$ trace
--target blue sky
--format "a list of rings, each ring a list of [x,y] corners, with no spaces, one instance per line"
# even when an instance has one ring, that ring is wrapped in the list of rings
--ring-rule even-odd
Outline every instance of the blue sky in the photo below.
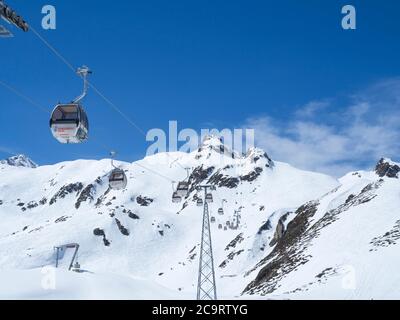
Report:
[[[306,169],[317,170],[337,175],[351,169],[371,167],[381,155],[396,158],[399,152],[400,128],[395,119],[399,119],[400,21],[400,2],[393,0],[334,1],[305,0],[259,1],[114,1],[68,1],[8,0],[13,7],[76,67],[87,63],[94,71],[91,81],[145,132],[153,128],[168,128],[168,120],[177,120],[180,128],[226,128],[255,127],[258,146],[265,147],[273,159],[285,161]],[[36,108],[0,85],[0,118],[3,126],[0,140],[0,158],[8,157],[8,153],[24,153],[40,164],[83,158],[107,158],[107,148],[117,149],[122,160],[132,161],[143,157],[149,144],[141,133],[114,111],[92,91],[84,102],[91,124],[91,141],[82,145],[60,145],[52,137],[48,127],[48,115]],[[81,90],[81,81],[32,33],[24,34],[14,29],[15,39],[0,39],[1,58],[0,79],[19,90],[50,112],[57,102],[72,100]],[[341,7],[351,3],[357,8],[357,30],[344,31],[341,27]],[[52,31],[41,30],[41,7],[51,3],[57,10],[57,29]]]

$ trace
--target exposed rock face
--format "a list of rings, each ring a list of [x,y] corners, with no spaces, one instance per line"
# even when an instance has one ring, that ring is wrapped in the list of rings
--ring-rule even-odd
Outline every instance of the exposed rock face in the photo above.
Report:
[[[376,174],[380,177],[398,178],[398,173],[400,172],[400,168],[398,165],[387,159],[382,158],[378,163],[375,169]]]
[[[126,235],[124,236],[129,236],[129,234],[130,234],[128,229],[123,226],[120,220],[116,219],[115,220],[117,225],[119,230],[120,230],[121,234]]]
[[[241,180],[244,181],[251,182],[257,179],[263,171],[263,169],[259,167],[256,167],[253,171],[246,175],[240,177]]]
[[[383,235],[375,238],[369,243],[374,247],[369,251],[377,251],[378,246],[379,247],[387,247],[398,244],[397,243],[399,239],[400,241],[400,220],[398,220],[392,228],[392,229]]]
[[[225,251],[227,251],[231,249],[233,249],[240,243],[244,240],[243,235],[243,233],[241,233],[226,246]]]
[[[249,284],[245,290],[245,292],[252,293],[260,286],[269,283],[268,292],[272,292],[275,288],[276,282],[269,282],[273,279],[276,279],[282,276],[285,272],[289,272],[299,265],[307,262],[307,259],[301,256],[296,250],[296,245],[300,240],[309,225],[309,219],[316,213],[319,203],[317,202],[310,202],[297,209],[296,216],[289,224],[284,238],[280,241],[277,244],[273,251],[255,267],[255,269],[264,264],[266,264],[260,271],[254,281]],[[278,257],[275,260],[274,257]]]
[[[79,192],[83,189],[83,184],[79,182],[77,183],[69,184],[62,187],[51,199],[49,203],[51,205],[52,205],[57,202],[58,198],[59,199],[65,198],[68,194],[70,194],[74,192],[78,193]]]
[[[147,207],[148,206],[152,203],[153,203],[154,200],[150,198],[141,196],[139,196],[136,198],[136,202],[141,206]]]
[[[235,177],[231,177],[223,174],[219,171],[218,172],[211,176],[208,182],[219,187],[226,187],[231,189],[235,188],[239,185],[240,181],[240,179]]]
[[[96,187],[92,184],[90,184],[84,188],[80,194],[75,204],[75,208],[78,209],[81,205],[82,202],[86,202],[87,200],[92,201],[94,200],[95,188]]]
[[[189,178],[189,182],[192,186],[191,185],[191,190],[194,190],[195,186],[199,184],[206,179],[211,175],[215,168],[213,167],[204,168],[204,166],[202,165],[194,169]]]
[[[101,236],[103,238],[103,242],[105,246],[110,246],[110,242],[106,237],[104,230],[100,229],[101,228],[96,228],[95,230],[94,228],[93,234],[96,236]]]
[[[265,231],[271,230],[272,229],[272,225],[270,220],[269,220],[263,224],[260,228],[257,233],[259,235],[263,233]]]
[[[219,268],[225,268],[229,263],[231,261],[237,256],[244,252],[244,250],[238,250],[240,251],[232,252],[227,256],[227,259],[222,262],[219,266]]]
[[[317,211],[319,205],[319,201],[312,201],[302,206],[296,210],[294,219],[288,224],[287,229],[279,240],[271,253],[257,264],[247,275],[261,266],[262,268],[255,279],[246,287],[244,293],[251,294],[258,293],[262,295],[268,294],[275,291],[280,280],[301,265],[305,264],[312,258],[305,253],[313,239],[318,238],[321,230],[337,221],[340,214],[347,211],[352,207],[358,206],[371,201],[377,196],[376,191],[385,182],[382,180],[368,184],[358,195],[348,198],[344,203],[333,209],[325,213],[321,219],[320,219],[311,226],[310,221]],[[393,234],[396,236],[396,228],[394,228]]]
[[[271,247],[278,243],[279,240],[283,237],[285,230],[285,222],[287,219],[290,213],[291,212],[288,212],[279,219],[274,236],[270,244]]]
[[[105,236],[104,230],[103,230],[99,228],[95,228],[93,232],[95,236]]]

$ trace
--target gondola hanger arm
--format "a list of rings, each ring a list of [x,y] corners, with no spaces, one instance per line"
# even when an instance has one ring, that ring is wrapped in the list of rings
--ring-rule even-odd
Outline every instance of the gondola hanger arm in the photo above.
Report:
[[[73,103],[75,103],[79,104],[81,100],[83,100],[87,94],[89,84],[87,79],[88,75],[92,74],[92,72],[87,66],[83,66],[79,68],[78,67],[77,73],[83,80],[83,91],[81,95],[74,99]]]

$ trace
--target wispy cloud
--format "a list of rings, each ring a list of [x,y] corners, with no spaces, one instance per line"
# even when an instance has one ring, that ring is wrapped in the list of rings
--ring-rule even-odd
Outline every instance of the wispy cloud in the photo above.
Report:
[[[299,117],[307,118],[312,117],[325,110],[330,106],[331,102],[328,98],[327,100],[317,101],[312,101],[303,106],[297,110],[295,114]]]
[[[299,111],[293,113],[291,120],[285,122],[266,116],[252,118],[247,120],[246,127],[255,128],[257,145],[265,149],[275,159],[290,163],[300,168],[322,172],[337,176],[340,176],[350,171],[368,168],[381,157],[390,157],[398,160],[400,151],[400,77],[379,82],[363,91],[351,95],[344,104],[332,98],[321,101],[314,101],[299,109]]]
[[[4,146],[0,146],[0,153],[6,154],[8,156],[14,156],[16,154],[11,148]]]

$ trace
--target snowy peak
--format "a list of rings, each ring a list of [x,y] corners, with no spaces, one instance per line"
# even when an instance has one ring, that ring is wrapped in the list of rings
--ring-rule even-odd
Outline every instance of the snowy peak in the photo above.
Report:
[[[390,160],[391,159],[382,158],[378,163],[375,168],[375,172],[379,177],[384,178],[382,177],[394,178],[398,178],[399,176],[400,168],[399,164],[396,163]]]
[[[39,166],[28,157],[24,155],[18,155],[16,156],[10,157],[7,159],[3,160],[2,159],[0,163],[2,164],[6,164],[10,166],[19,167],[32,168],[36,168]]]
[[[246,158],[251,160],[250,161],[253,163],[257,163],[259,160],[263,159],[267,162],[267,166],[269,167],[273,167],[273,162],[266,152],[264,150],[257,148],[254,147],[249,149],[246,155]]]
[[[214,135],[207,135],[203,140],[199,148],[196,153],[196,160],[204,159],[208,159],[215,155],[221,155],[226,157],[232,159],[250,160],[250,163],[258,164],[259,160],[264,159],[267,167],[273,167],[273,162],[265,151],[261,149],[253,147],[249,148],[246,153],[242,153],[241,151],[235,150],[228,145],[225,144],[222,137]]]
[[[201,157],[206,156],[206,158],[209,158],[212,154],[214,152],[221,155],[225,155],[234,159],[238,157],[235,152],[231,151],[229,148],[224,145],[222,138],[214,135],[208,135],[206,136],[205,136],[197,152],[199,154],[195,157],[198,159],[203,158]]]

